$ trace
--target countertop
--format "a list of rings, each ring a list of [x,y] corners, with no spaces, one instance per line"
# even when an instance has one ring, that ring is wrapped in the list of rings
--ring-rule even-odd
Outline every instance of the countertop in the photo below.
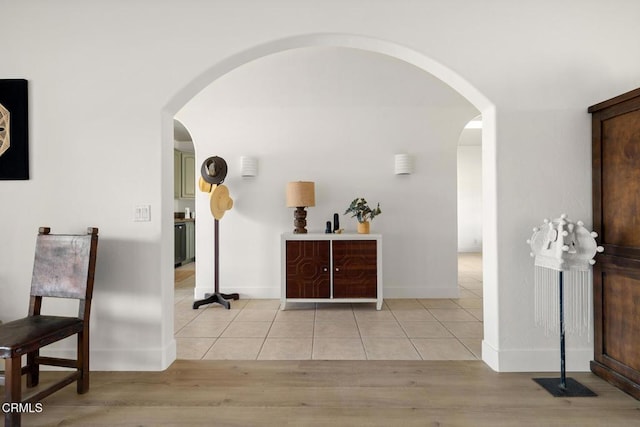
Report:
[[[195,222],[195,218],[178,218],[174,217],[174,223],[182,223],[191,222]]]

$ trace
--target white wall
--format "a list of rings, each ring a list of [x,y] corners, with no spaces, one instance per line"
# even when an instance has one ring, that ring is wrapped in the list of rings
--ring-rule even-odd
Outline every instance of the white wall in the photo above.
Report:
[[[458,252],[482,252],[482,148],[481,144],[482,140],[481,129],[466,129],[461,132],[457,154],[457,204],[458,226]]]
[[[286,51],[253,61],[216,80],[176,115],[194,137],[198,166],[209,156],[218,155],[227,160],[229,173],[225,181],[237,203],[221,222],[220,284],[223,292],[239,292],[242,297],[280,298],[280,234],[293,230],[293,210],[285,207],[284,189],[287,181],[310,180],[316,183],[316,206],[308,209],[308,231],[323,233],[326,221],[338,212],[343,229],[355,233],[356,221],[342,214],[354,198],[364,196],[372,206],[380,202],[383,213],[372,221],[372,231],[383,234],[384,295],[389,298],[408,297],[438,298],[457,297],[456,186],[456,153],[458,137],[464,124],[479,112],[464,98],[434,77],[413,66],[389,57],[361,50],[340,48],[309,48]],[[197,197],[198,228],[196,297],[201,298],[213,289],[213,222],[210,214],[208,192]],[[408,176],[396,176],[393,171],[394,153],[409,152],[414,159],[415,172]],[[240,178],[239,162],[242,155],[256,156],[260,163],[259,177]]]
[[[268,2],[146,0],[100,4],[77,0],[1,2],[3,21],[0,38],[12,41],[2,46],[1,77],[29,79],[31,180],[0,182],[0,315],[5,322],[26,312],[36,227],[46,224],[61,232],[82,230],[89,225],[101,227],[92,324],[92,369],[163,369],[174,359],[172,270],[173,154],[173,117],[190,98],[223,72],[289,45],[339,42],[342,47],[363,39],[375,41],[387,55],[405,58],[412,51],[414,60],[468,97],[491,125],[483,130],[483,190],[484,232],[485,270],[485,317],[484,360],[496,370],[557,370],[557,340],[533,326],[533,269],[524,240],[540,219],[562,212],[591,223],[590,129],[586,107],[639,86],[640,56],[634,54],[640,30],[636,24],[640,3],[632,1],[527,1],[373,2],[361,0],[330,2],[275,0]],[[592,344],[583,337],[568,336],[568,369],[587,370]],[[152,222],[133,222],[135,204],[151,204]]]

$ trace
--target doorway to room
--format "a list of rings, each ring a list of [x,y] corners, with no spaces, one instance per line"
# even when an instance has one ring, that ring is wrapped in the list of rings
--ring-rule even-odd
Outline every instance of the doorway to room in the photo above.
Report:
[[[233,301],[230,312],[218,307],[207,307],[193,311],[195,277],[195,262],[175,268],[175,325],[178,359],[215,360],[231,359],[242,360],[274,360],[305,359],[340,360],[366,359],[481,360],[481,342],[483,334],[482,223],[481,120],[479,115],[466,125],[457,143],[458,249],[458,282],[460,294],[458,298],[415,298],[386,300],[383,312],[378,313],[371,307],[324,307],[298,306],[299,310],[280,312],[278,299]]]
[[[467,207],[472,192],[458,185],[462,182],[481,183],[476,174],[469,175],[477,155],[460,167],[455,163],[465,159],[460,129],[478,113],[465,99],[438,80],[411,65],[374,53],[342,48],[310,48],[270,56],[233,71],[201,91],[196,99],[186,104],[177,116],[191,131],[201,156],[222,155],[229,165],[225,183],[237,203],[221,222],[223,234],[233,229],[234,240],[270,234],[275,238],[291,224],[274,218],[288,212],[271,207],[270,200],[262,200],[258,210],[251,206],[248,194],[271,192],[288,176],[268,167],[273,163],[286,170],[289,164],[301,164],[308,168],[326,153],[314,147],[321,144],[352,165],[340,178],[314,171],[319,190],[327,192],[309,212],[309,232],[319,232],[318,209],[344,203],[355,189],[372,201],[381,201],[384,214],[371,225],[383,236],[384,270],[388,272],[385,282],[400,284],[386,288],[382,313],[365,304],[303,305],[296,311],[279,312],[277,277],[256,282],[259,286],[242,292],[242,301],[232,301],[230,312],[215,305],[192,310],[193,298],[202,299],[190,284],[176,295],[176,336],[179,357],[201,359],[430,359],[479,359],[481,351],[482,319],[481,257],[454,256],[461,248],[455,236],[474,235],[472,250],[478,251],[482,232],[466,214],[456,219],[456,191],[459,205]],[[221,236],[223,253],[229,261],[222,263],[221,286],[234,291],[248,281],[251,271],[227,272],[243,266],[232,261],[241,259],[254,270],[266,272],[281,260],[277,254],[252,253],[246,246],[229,258],[235,242]],[[399,175],[392,167],[386,179],[380,179],[381,172],[361,180],[358,176],[383,167],[388,157],[367,150],[366,162],[360,162],[361,148],[349,149],[348,144],[363,145],[375,145],[379,151],[401,149],[410,154],[415,168],[409,175]],[[261,171],[251,178],[240,176],[235,155],[260,153]],[[206,225],[212,222],[208,206],[198,205],[199,238],[206,239]],[[402,275],[400,268],[410,264],[427,264],[426,274]],[[395,250],[384,250],[404,246],[423,252],[398,258]],[[407,206],[422,212],[420,221],[402,214]],[[406,286],[407,278],[417,276],[424,279],[422,286]],[[348,217],[340,218],[346,233],[355,231]],[[198,267],[212,267],[208,255]],[[377,135],[393,131],[393,141]],[[249,129],[236,127],[241,122],[253,124]],[[257,223],[250,232],[246,227],[250,219]],[[464,210],[477,215],[477,205]],[[308,139],[303,151],[296,142]],[[479,136],[478,130],[461,131]],[[316,141],[318,132],[322,134],[322,141]],[[270,155],[284,149],[286,154]],[[455,233],[456,222],[462,231]],[[186,273],[182,267],[175,274]]]
[[[193,296],[195,284],[195,263],[196,259],[195,246],[196,225],[195,208],[195,149],[192,136],[186,127],[179,120],[173,119],[173,143],[174,167],[173,171],[174,183],[173,215],[174,219],[174,296],[175,300]],[[176,310],[174,317],[174,325],[180,325],[180,319],[184,317],[184,310]]]
[[[273,309],[274,308],[267,307],[261,306],[263,307],[256,307],[257,310],[262,311],[262,314],[265,314],[265,311],[268,311]],[[253,317],[253,320],[247,319],[244,320],[247,322],[260,322],[257,317]],[[403,311],[409,312],[411,311],[411,307],[407,307],[405,306]],[[396,304],[399,311],[401,305],[404,305],[404,303],[398,303]],[[253,313],[253,316],[259,316],[256,311],[256,313]],[[419,320],[413,320],[417,322],[422,321],[427,321],[426,320]],[[377,319],[379,320],[373,320],[376,321],[381,322],[385,320],[383,320]],[[397,318],[397,315],[393,314],[391,315]],[[420,305],[420,301],[413,301],[418,303]],[[353,315],[354,317],[358,315],[354,313]],[[434,326],[438,323],[433,323]],[[271,324],[274,326],[275,322]],[[408,305],[413,305],[413,303],[412,303]],[[415,305],[413,308],[417,308]],[[229,338],[233,338],[230,335]],[[455,320],[450,320],[453,321],[457,321]],[[388,338],[392,339],[391,337]],[[422,307],[425,308],[427,307]],[[428,307],[427,310],[428,312]]]
[[[458,280],[460,296],[454,302],[481,323],[484,321],[483,308],[482,240],[483,242],[482,219],[482,116],[479,115],[466,124],[459,137],[457,151],[457,168],[458,264]],[[481,354],[481,348],[480,341],[484,335],[481,325],[471,323],[465,326],[464,332],[460,331],[465,337],[463,342],[476,354]],[[455,331],[461,329],[461,325],[452,324]]]

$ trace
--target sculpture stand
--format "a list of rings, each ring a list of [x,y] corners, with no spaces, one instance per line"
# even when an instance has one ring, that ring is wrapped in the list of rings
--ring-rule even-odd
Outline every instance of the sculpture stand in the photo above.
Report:
[[[205,294],[205,299],[200,300],[193,302],[193,309],[197,309],[202,305],[217,303],[223,305],[226,309],[230,309],[230,300],[239,300],[239,293],[225,294],[219,292],[219,220],[214,218],[214,253],[214,294]]]
[[[565,353],[565,338],[564,315],[564,309],[563,302],[564,296],[563,271],[559,271],[559,310],[560,338],[561,374],[561,378],[534,378],[533,380],[555,397],[588,397],[597,396],[597,394],[577,381],[571,378],[566,378]]]

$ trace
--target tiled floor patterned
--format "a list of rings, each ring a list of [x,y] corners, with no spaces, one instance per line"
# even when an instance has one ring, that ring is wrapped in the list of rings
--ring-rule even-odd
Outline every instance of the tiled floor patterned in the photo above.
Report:
[[[176,268],[175,297],[175,333],[178,359],[239,360],[472,360],[481,358],[481,342],[483,335],[482,290],[482,259],[480,253],[460,253],[459,258],[459,275],[460,297],[456,299],[385,299],[382,311],[377,311],[374,304],[293,304],[284,311],[279,310],[280,300],[233,300],[230,311],[217,304],[203,306],[196,310],[192,309],[195,263]]]

